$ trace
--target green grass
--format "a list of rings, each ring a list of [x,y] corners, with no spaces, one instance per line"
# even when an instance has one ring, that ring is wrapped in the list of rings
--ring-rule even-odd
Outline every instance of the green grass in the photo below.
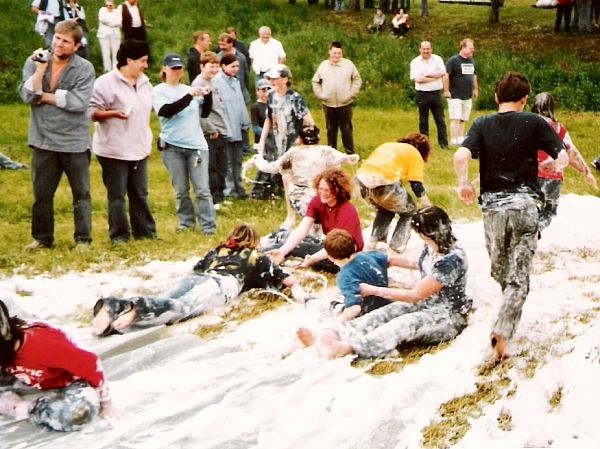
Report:
[[[408,63],[417,53],[418,43],[424,39],[432,40],[435,52],[446,58],[455,53],[457,42],[467,35],[475,38],[480,92],[474,116],[494,108],[492,92],[496,78],[506,69],[520,69],[531,78],[534,92],[552,90],[563,110],[559,113],[587,162],[598,153],[596,135],[600,122],[596,110],[600,109],[600,74],[596,62],[600,57],[598,35],[552,35],[553,12],[531,8],[529,0],[512,0],[501,10],[501,24],[487,24],[488,8],[430,3],[430,19],[420,19],[417,4],[413,4],[412,29],[405,40],[392,39],[388,34],[372,35],[365,30],[373,11],[334,13],[319,5],[309,6],[302,0],[292,7],[284,0],[233,0],[226,2],[203,0],[154,1],[142,0],[152,48],[149,76],[156,83],[161,56],[174,50],[186,56],[193,31],[203,29],[210,33],[214,42],[221,31],[232,24],[239,29],[239,39],[249,44],[262,24],[270,25],[275,36],[283,42],[294,77],[294,87],[305,96],[320,128],[325,129],[320,105],[311,93],[310,80],[318,63],[326,57],[327,42],[335,39],[343,41],[346,56],[354,60],[365,82],[354,111],[355,140],[359,154],[364,157],[377,146],[418,129],[413,87],[408,79]],[[176,223],[172,189],[159,155],[154,150],[149,163],[150,204],[158,226],[159,241],[133,241],[126,245],[112,247],[108,241],[105,192],[98,163],[93,158],[91,168],[94,243],[90,249],[73,251],[71,197],[66,178],[62,181],[55,199],[56,222],[55,249],[30,254],[21,248],[30,241],[31,180],[29,171],[1,171],[0,176],[3,194],[0,198],[0,271],[7,274],[15,271],[28,274],[76,269],[104,270],[142,263],[152,259],[179,260],[198,255],[222,239],[231,227],[240,222],[252,223],[264,235],[283,221],[284,209],[281,201],[235,201],[233,205],[218,212],[218,233],[209,239],[196,233],[175,234]],[[33,32],[33,16],[26,1],[0,0],[0,103],[9,103],[0,106],[0,151],[20,162],[29,163],[27,144],[28,109],[20,103],[16,91],[23,61],[43,40]],[[479,218],[477,206],[462,206],[455,194],[451,152],[442,152],[436,147],[427,165],[425,183],[431,200],[448,210],[455,221]],[[98,69],[101,65],[95,33],[97,12],[102,0],[82,0],[87,11],[92,45],[91,60]],[[563,192],[593,193],[575,172],[568,170]],[[357,198],[356,203],[365,225],[370,224],[372,209]],[[156,135],[159,126],[153,116],[152,127]],[[435,127],[431,122],[432,142],[436,142]],[[477,173],[474,162],[471,173]],[[565,112],[587,110],[593,112]]]

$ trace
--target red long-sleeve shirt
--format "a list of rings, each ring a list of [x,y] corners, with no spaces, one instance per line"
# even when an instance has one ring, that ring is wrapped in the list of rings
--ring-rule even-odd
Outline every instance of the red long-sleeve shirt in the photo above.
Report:
[[[24,339],[13,360],[5,371],[14,376],[26,385],[43,390],[62,388],[80,379],[87,381],[98,392],[101,402],[110,398],[99,358],[93,353],[82,349],[77,346],[60,330],[44,323],[31,323],[24,328]]]

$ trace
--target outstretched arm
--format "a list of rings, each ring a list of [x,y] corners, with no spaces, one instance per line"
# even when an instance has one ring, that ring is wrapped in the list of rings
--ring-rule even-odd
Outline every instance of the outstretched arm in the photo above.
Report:
[[[300,223],[297,228],[292,231],[283,245],[278,249],[266,253],[276,264],[281,264],[285,258],[285,256],[295,248],[308,234],[314,222],[314,218],[305,216]]]
[[[440,290],[445,285],[434,279],[431,275],[429,275],[422,279],[411,289],[379,287],[363,283],[360,284],[360,292],[363,297],[372,295],[391,300],[392,301],[400,301],[410,303],[416,303],[429,297]]]

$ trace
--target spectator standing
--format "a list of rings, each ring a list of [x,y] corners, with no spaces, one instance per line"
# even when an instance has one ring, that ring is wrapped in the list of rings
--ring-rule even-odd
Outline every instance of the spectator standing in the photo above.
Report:
[[[183,59],[177,54],[169,54],[164,57],[161,73],[162,83],[153,88],[153,107],[159,118],[160,123],[159,148],[163,162],[169,174],[175,195],[175,203],[178,222],[177,232],[194,229],[196,224],[193,204],[189,195],[189,185],[191,181],[196,201],[196,211],[201,233],[207,235],[215,234],[215,213],[209,186],[208,172],[209,158],[208,146],[201,129],[200,120],[200,106],[206,116],[210,111],[210,102],[204,103],[204,97],[210,93],[208,89],[191,87],[181,83],[183,76]]]
[[[451,57],[448,61],[446,65],[447,76],[443,78],[444,94],[448,102],[448,108],[450,123],[450,141],[451,145],[460,145],[464,139],[464,134],[465,122],[469,120],[470,115],[472,108],[472,100],[478,96],[478,86],[476,72],[476,67],[472,57],[475,48],[472,40],[468,38],[461,40],[459,47],[459,53]]]
[[[89,40],[87,23],[85,19],[86,17],[84,7],[74,0],[70,0],[66,1],[63,1],[65,13],[65,19],[71,19],[76,21],[81,27],[83,31],[83,35],[80,46],[77,51],[77,54],[86,59],[89,59]]]
[[[554,28],[555,32],[560,32],[561,24],[564,16],[564,28],[565,32],[570,32],[571,16],[573,8],[574,0],[558,0],[556,7],[556,13],[555,26]]]
[[[243,152],[243,132],[249,129],[249,119],[239,81],[236,76],[239,69],[239,62],[234,54],[226,54],[220,60],[221,71],[215,76],[214,83],[220,93],[222,99],[230,133],[227,139],[226,153],[227,157],[225,183],[225,196],[243,199],[247,197],[241,178],[241,168]]]
[[[237,31],[235,27],[229,27],[225,29],[225,33],[229,34],[233,39],[233,45],[235,49],[243,54],[246,58],[249,66],[250,64],[250,58],[248,48],[245,44],[237,39]],[[215,48],[214,52],[218,54],[221,50],[218,44]]]
[[[278,64],[285,64],[286,54],[280,41],[277,40],[271,36],[271,29],[267,26],[261,26],[258,31],[259,38],[251,42],[249,50],[250,63],[256,76],[255,81],[257,82],[264,77],[265,73],[276,68]]]
[[[245,56],[234,47],[234,39],[229,33],[222,33],[218,39],[218,43],[220,51],[216,55],[221,59],[223,55],[230,54],[234,55],[239,63],[239,69],[236,77],[238,78],[246,106],[250,103],[250,95],[247,87],[249,83],[249,69],[248,62]]]
[[[54,239],[54,220],[53,199],[63,173],[67,175],[73,196],[74,238],[76,243],[86,244],[91,242],[91,206],[89,176],[90,153],[89,148],[89,118],[85,112],[91,96],[95,77],[94,68],[89,62],[75,54],[83,35],[81,27],[75,21],[62,21],[55,26],[51,55],[37,50],[25,62],[19,92],[23,101],[30,105],[30,116],[28,144],[32,149],[31,168],[33,188],[32,225],[31,229],[33,240],[26,248],[31,250],[52,247]]]
[[[439,146],[443,149],[448,149],[447,133],[442,102],[440,93],[443,87],[443,79],[446,74],[446,69],[443,61],[441,57],[432,53],[432,44],[426,40],[420,43],[420,55],[412,60],[410,64],[410,79],[415,82],[416,96],[416,101],[419,113],[419,129],[420,133],[429,136],[429,128],[428,119],[429,111],[431,111],[437,127]]]
[[[213,82],[220,69],[219,60],[215,53],[207,50],[202,56],[200,62],[201,73],[192,83],[192,88],[199,87],[210,90],[212,103],[208,117],[201,117],[201,126],[209,147],[209,183],[214,205],[222,202],[224,198],[225,178],[227,167],[227,144],[230,134],[229,126],[219,87]]]
[[[200,60],[203,53],[209,50],[211,43],[210,35],[204,31],[196,31],[193,35],[193,40],[194,46],[189,49],[188,54],[187,68],[190,85],[200,73]]]
[[[43,36],[46,48],[51,48],[55,26],[57,23],[65,19],[64,8],[61,6],[62,2],[58,0],[33,0],[32,5],[31,3],[32,12],[37,15],[35,29],[37,33]]]
[[[149,238],[156,238],[156,226],[148,204],[148,187],[147,162],[152,146],[152,133],[149,124],[152,107],[152,87],[144,71],[148,67],[149,45],[145,42],[133,40],[122,42],[117,55],[117,68],[99,77],[95,82],[93,95],[89,105],[89,113],[95,124],[93,139],[93,149],[102,168],[102,179],[107,190],[108,208],[109,236],[113,244],[125,242],[130,239],[130,228],[125,207],[125,194],[128,198],[131,232],[136,239]]]
[[[335,41],[330,44],[329,51],[329,58],[320,64],[312,79],[312,86],[315,96],[322,102],[326,123],[328,145],[337,149],[337,137],[338,129],[341,130],[342,141],[347,154],[354,154],[352,115],[353,102],[359,91],[362,84],[361,76],[352,61],[343,57],[342,43]]]
[[[122,14],[122,27],[124,36],[124,40],[135,40],[146,41],[146,34],[145,23],[142,11],[137,0],[127,0],[119,6],[119,8]]]
[[[254,147],[257,151],[260,140],[264,124],[267,117],[267,99],[268,93],[272,88],[271,83],[265,79],[261,79],[256,85],[256,95],[257,101],[252,105],[250,113],[251,117],[251,123],[254,135]],[[257,199],[267,199],[281,192],[282,183],[280,174],[271,174],[262,171],[257,168],[254,182],[251,188],[251,197]],[[276,148],[272,139],[267,139],[265,143],[264,156],[265,160],[272,163],[276,158]]]
[[[523,306],[529,292],[529,279],[538,238],[539,226],[537,175],[538,170],[537,153],[541,149],[558,162],[555,168],[561,169],[568,164],[568,157],[563,145],[555,132],[541,116],[523,111],[531,87],[526,77],[518,72],[506,72],[496,84],[495,97],[499,106],[497,113],[478,117],[471,126],[465,140],[454,156],[454,165],[458,180],[458,197],[467,204],[473,203],[475,191],[468,177],[470,158],[479,158],[480,190],[479,204],[482,211],[486,244],[491,261],[491,276],[502,286],[503,300],[489,339],[497,359],[501,360],[509,357],[507,342],[513,335],[520,319]]]
[[[119,10],[115,8],[113,0],[106,0],[104,6],[100,8],[98,18],[98,27],[97,36],[101,49],[103,64],[103,68],[104,72],[110,72],[116,65],[117,61],[116,57],[118,49],[120,45],[121,37],[122,14]]]

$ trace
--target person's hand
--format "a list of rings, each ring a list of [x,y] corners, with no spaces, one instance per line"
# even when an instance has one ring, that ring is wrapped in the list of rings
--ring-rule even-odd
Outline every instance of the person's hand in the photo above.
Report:
[[[459,185],[457,191],[458,197],[466,204],[470,204],[474,202],[475,196],[475,190],[473,186],[469,181],[465,181],[465,182]]]
[[[547,158],[547,159],[541,162],[538,166],[541,171],[545,173],[555,172],[555,162],[552,158]]]
[[[294,268],[297,269],[304,269],[308,268],[313,264],[312,257],[309,255],[307,255],[301,263]]]
[[[245,180],[247,171],[252,167],[255,166],[256,154],[249,159],[242,165],[242,169],[241,176],[243,180],[244,178]]]
[[[265,253],[276,265],[280,265],[285,259],[285,255],[279,250],[273,250],[266,253]]]
[[[36,66],[36,69],[44,72],[46,69],[48,65],[48,61],[50,57],[50,55],[49,51],[42,48],[38,48],[32,53],[31,58],[34,62]],[[42,54],[46,54],[46,61],[40,61],[38,57],[38,56]]]
[[[112,400],[108,400],[100,403],[100,411],[99,413],[101,417],[109,421],[109,422],[113,422],[122,419],[122,413],[113,405]]]
[[[451,95],[450,91],[445,91],[444,93],[444,97],[448,99],[452,98],[451,97]]]
[[[202,88],[196,87],[192,87],[190,90],[190,94],[194,97],[195,97],[199,96],[204,95],[201,89]]]
[[[116,118],[122,120],[126,120],[128,119],[128,115],[125,111],[121,110],[114,110],[110,112],[112,112],[112,117],[110,118]]]
[[[219,133],[216,131],[214,132],[210,134],[209,133],[209,138],[212,140],[214,140],[218,138],[219,137]]]
[[[372,296],[376,296],[376,292],[377,287],[366,283],[360,283],[359,286],[360,293],[362,297]]]

